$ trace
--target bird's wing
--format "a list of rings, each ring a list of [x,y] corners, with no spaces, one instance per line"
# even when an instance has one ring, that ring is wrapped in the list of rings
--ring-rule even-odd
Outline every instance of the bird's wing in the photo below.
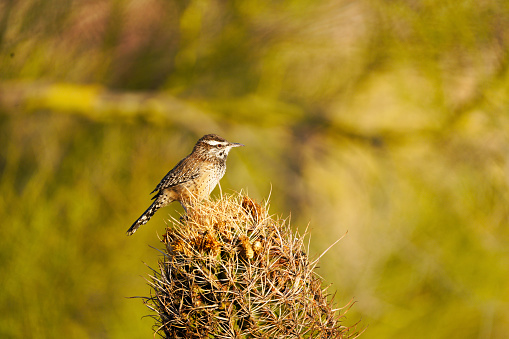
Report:
[[[183,183],[195,179],[199,175],[198,171],[194,170],[193,161],[189,161],[189,155],[183,159],[171,170],[165,176],[151,193],[151,194],[157,191]]]

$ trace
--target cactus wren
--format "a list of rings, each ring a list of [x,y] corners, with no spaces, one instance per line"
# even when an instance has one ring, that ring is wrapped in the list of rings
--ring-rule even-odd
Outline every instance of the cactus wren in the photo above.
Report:
[[[156,200],[151,205],[133,224],[126,233],[131,236],[141,226],[147,223],[157,210],[169,204],[174,201],[179,201],[184,208],[196,200],[202,200],[208,198],[211,193],[225,173],[226,169],[226,162],[229,151],[234,147],[243,146],[242,144],[236,143],[231,143],[219,136],[214,134],[208,134],[198,140],[191,153],[183,159],[171,170],[166,175],[151,193],[158,191],[152,199]]]

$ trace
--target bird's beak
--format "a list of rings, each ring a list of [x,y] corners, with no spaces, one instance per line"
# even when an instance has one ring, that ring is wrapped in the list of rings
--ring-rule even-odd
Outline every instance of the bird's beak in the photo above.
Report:
[[[230,145],[228,146],[233,147],[240,147],[245,145],[238,143],[230,143]]]

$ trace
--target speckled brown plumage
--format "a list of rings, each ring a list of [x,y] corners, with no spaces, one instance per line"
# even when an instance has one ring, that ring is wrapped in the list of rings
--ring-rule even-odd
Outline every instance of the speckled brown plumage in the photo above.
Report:
[[[202,200],[208,198],[210,194],[224,175],[226,170],[226,160],[229,152],[233,147],[244,146],[237,143],[231,143],[219,136],[214,134],[208,134],[199,139],[190,154],[179,162],[172,170],[171,169],[151,193],[157,192],[151,205],[133,224],[126,233],[131,236],[141,226],[147,223],[157,210],[169,204],[174,201],[179,201],[185,209],[188,206],[195,200]]]

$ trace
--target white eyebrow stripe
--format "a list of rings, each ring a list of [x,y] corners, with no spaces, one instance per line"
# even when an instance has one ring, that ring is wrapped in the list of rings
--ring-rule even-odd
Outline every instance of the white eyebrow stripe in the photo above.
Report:
[[[212,146],[221,145],[226,145],[227,143],[225,142],[213,140],[205,140],[204,142]]]

